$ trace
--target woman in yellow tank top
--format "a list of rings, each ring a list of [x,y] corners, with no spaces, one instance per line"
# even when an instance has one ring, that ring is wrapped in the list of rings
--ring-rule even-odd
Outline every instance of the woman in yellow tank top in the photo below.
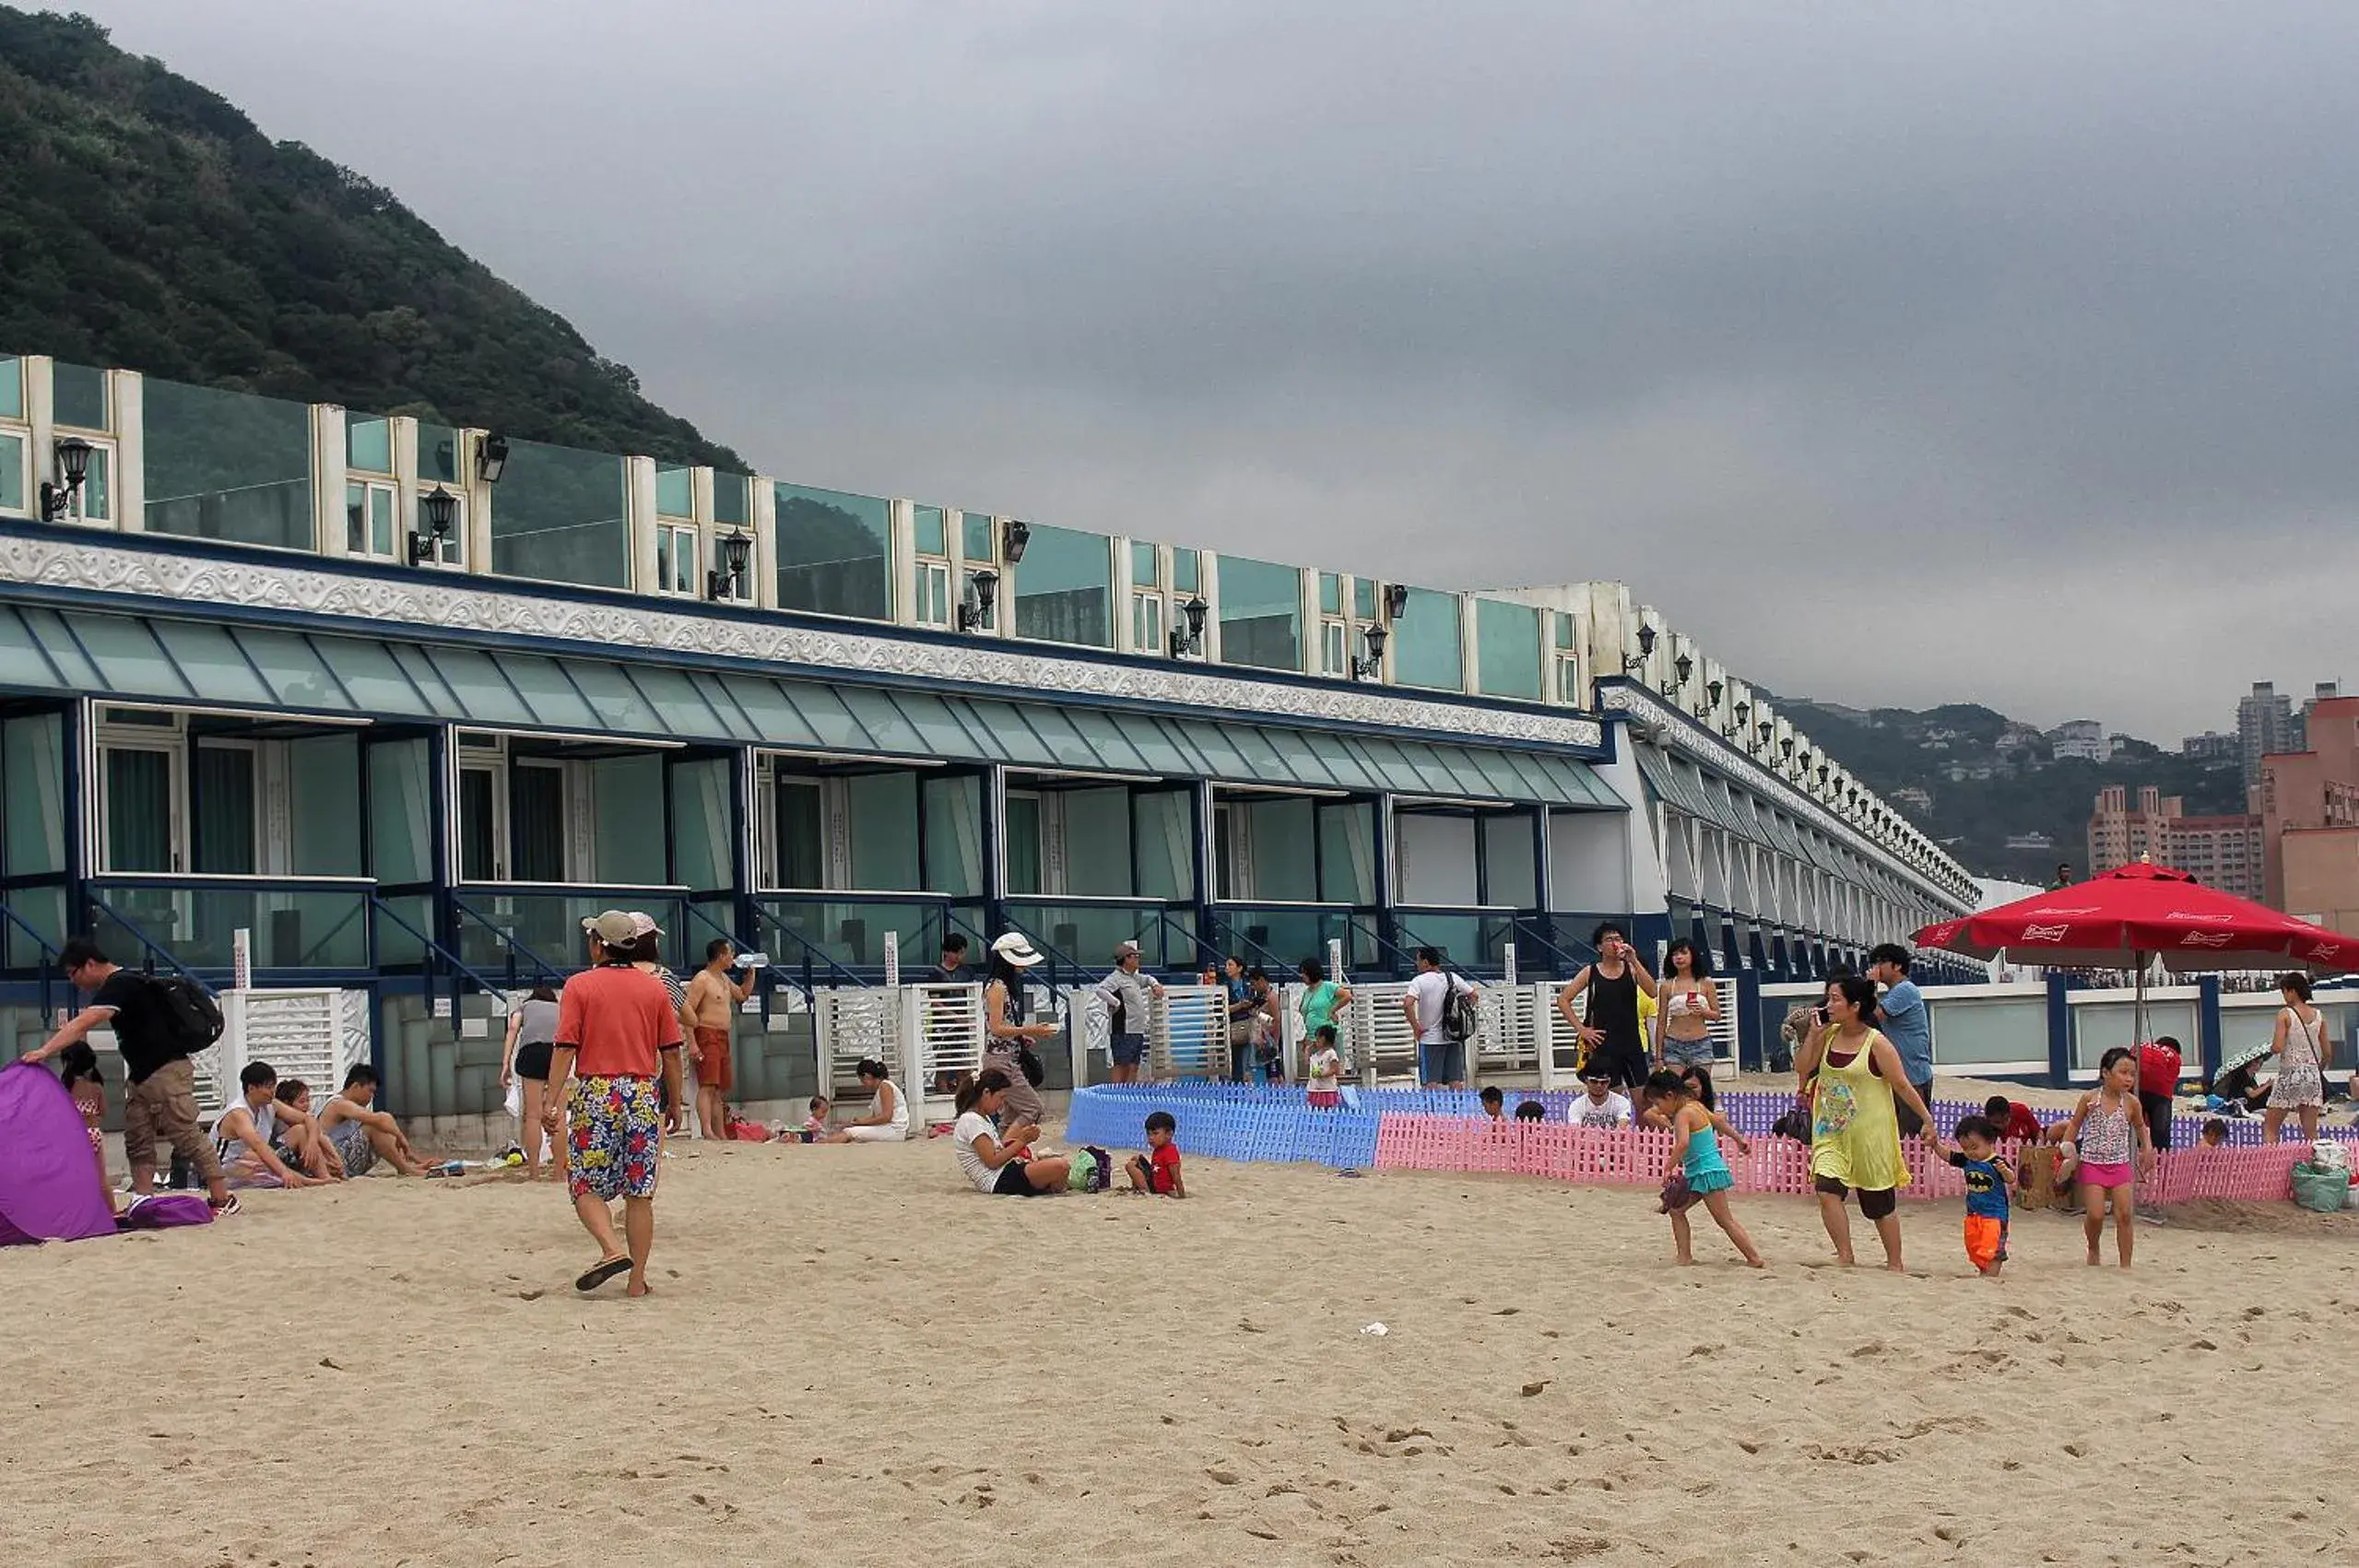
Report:
[[[1876,995],[1873,983],[1855,976],[1829,983],[1827,998],[1829,1027],[1805,1044],[1795,1067],[1812,1101],[1811,1169],[1824,1223],[1840,1265],[1855,1263],[1845,1198],[1856,1190],[1863,1215],[1875,1223],[1891,1270],[1902,1270],[1902,1242],[1896,1214],[1897,1190],[1908,1184],[1895,1102],[1910,1106],[1931,1126],[1930,1110],[1909,1083],[1895,1049],[1872,1025]]]

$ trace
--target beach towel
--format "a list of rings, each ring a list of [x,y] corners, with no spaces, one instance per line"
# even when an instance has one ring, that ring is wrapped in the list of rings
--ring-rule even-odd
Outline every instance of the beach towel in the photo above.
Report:
[[[80,1113],[70,1093],[53,1073],[32,1065],[16,1062],[0,1070],[0,1245],[114,1234],[115,1226],[106,1194],[101,1190]]]

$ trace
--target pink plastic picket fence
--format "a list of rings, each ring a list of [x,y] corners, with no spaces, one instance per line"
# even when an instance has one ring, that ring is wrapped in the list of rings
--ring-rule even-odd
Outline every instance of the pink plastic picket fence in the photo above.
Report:
[[[1671,1133],[1645,1128],[1591,1129],[1561,1123],[1499,1124],[1455,1117],[1385,1114],[1379,1122],[1374,1164],[1379,1169],[1518,1174],[1589,1185],[1657,1185],[1663,1180],[1672,1143]],[[2292,1166],[2309,1157],[2308,1144],[2288,1143],[2272,1146],[2190,1149],[2160,1155],[2156,1175],[2141,1185],[2141,1201],[2167,1204],[2200,1198],[2288,1199]],[[1740,1191],[1799,1196],[1811,1191],[1807,1146],[1789,1138],[1754,1138],[1749,1152],[1723,1149]],[[1908,1199],[1935,1201],[1964,1197],[1964,1174],[1913,1138],[1903,1145],[1911,1183],[1901,1193]],[[2018,1147],[2011,1144],[2000,1151],[2012,1159]]]

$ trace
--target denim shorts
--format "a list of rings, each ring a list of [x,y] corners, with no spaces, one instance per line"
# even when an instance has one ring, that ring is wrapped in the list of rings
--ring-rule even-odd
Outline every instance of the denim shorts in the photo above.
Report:
[[[1716,1046],[1709,1036],[1694,1041],[1682,1041],[1667,1036],[1662,1040],[1662,1054],[1668,1065],[1674,1067],[1691,1066],[1708,1068],[1714,1065],[1716,1058]]]
[[[1110,1045],[1111,1062],[1116,1066],[1136,1066],[1141,1062],[1146,1045],[1146,1036],[1138,1033],[1115,1033],[1111,1037]]]

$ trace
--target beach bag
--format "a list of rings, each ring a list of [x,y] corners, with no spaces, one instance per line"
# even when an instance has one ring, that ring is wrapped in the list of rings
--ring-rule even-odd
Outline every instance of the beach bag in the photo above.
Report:
[[[148,976],[148,984],[158,1003],[163,1038],[174,1054],[194,1057],[210,1047],[221,1037],[226,1020],[215,998],[186,977],[173,976]]]
[[[215,1216],[206,1197],[195,1193],[166,1193],[132,1197],[117,1220],[119,1229],[131,1230],[176,1228],[211,1223]]]
[[[2306,1208],[2325,1213],[2338,1212],[2347,1205],[2350,1189],[2349,1174],[2345,1170],[2326,1170],[2304,1161],[2291,1170],[2292,1196],[2296,1204]]]
[[[1102,1193],[1111,1185],[1113,1163],[1109,1151],[1100,1147],[1088,1146],[1073,1151],[1067,1187],[1075,1192]]]
[[[1813,1112],[1811,1095],[1799,1094],[1793,1104],[1775,1121],[1771,1129],[1773,1136],[1787,1138],[1806,1144],[1811,1142],[1813,1138],[1812,1119]]]
[[[1026,1081],[1035,1089],[1042,1085],[1045,1077],[1044,1064],[1027,1042],[1019,1045],[1017,1064]]]

